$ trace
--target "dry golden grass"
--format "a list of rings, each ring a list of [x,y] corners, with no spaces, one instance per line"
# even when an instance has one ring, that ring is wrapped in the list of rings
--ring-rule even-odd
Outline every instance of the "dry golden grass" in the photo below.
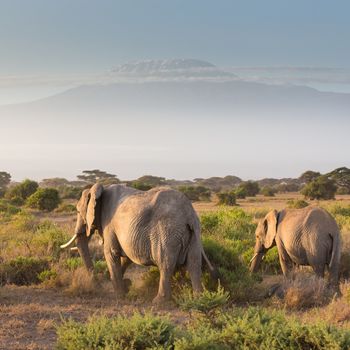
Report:
[[[55,321],[51,319],[45,318],[38,320],[36,327],[37,331],[37,333],[41,335],[45,334],[48,330],[52,330],[55,329]]]
[[[71,273],[71,280],[69,285],[65,291],[69,294],[73,296],[80,296],[93,295],[97,293],[97,282],[93,274],[89,271],[87,271],[84,267],[80,267]]]
[[[329,293],[327,289],[327,284],[325,280],[314,275],[310,275],[302,273],[297,275],[295,279],[292,281],[285,282],[282,287],[284,291],[284,295],[283,302],[285,306],[289,309],[297,310],[302,309],[306,309],[312,307],[324,305],[329,299]]]

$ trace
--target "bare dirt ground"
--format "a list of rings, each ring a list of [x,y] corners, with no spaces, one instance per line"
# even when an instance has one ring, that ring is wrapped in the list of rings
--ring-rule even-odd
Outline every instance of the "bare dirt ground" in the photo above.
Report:
[[[178,323],[184,323],[189,316],[174,306],[170,306],[160,309],[152,307],[151,303],[124,301],[116,301],[111,284],[108,281],[101,291],[90,297],[74,297],[61,290],[49,289],[34,286],[22,287],[9,285],[0,288],[0,350],[18,350],[22,349],[37,350],[53,349],[56,341],[56,335],[55,326],[61,323],[63,319],[71,317],[75,320],[83,321],[92,315],[103,314],[110,316],[121,314],[131,314],[135,311],[144,312],[148,310],[161,315],[170,315],[171,319]],[[281,209],[286,206],[286,201],[292,199],[303,199],[299,194],[289,193],[270,198],[259,196],[238,201],[239,206],[248,210],[254,210],[264,208],[271,208]],[[75,219],[75,214],[52,214],[41,217],[50,219],[69,230],[73,230]],[[196,211],[200,213],[217,210],[218,206],[213,202],[199,202],[194,204]],[[137,269],[133,269],[127,277],[136,282],[140,277]],[[266,277],[264,285],[268,286],[276,282],[280,276]],[[350,204],[350,196],[339,196],[336,200],[346,204]],[[345,319],[350,319],[350,310],[347,306]],[[324,317],[321,310],[319,310],[317,316]],[[344,306],[337,306],[344,311]],[[340,313],[335,309],[336,314]]]
[[[117,300],[110,283],[106,282],[94,296],[75,297],[68,294],[62,290],[48,289],[32,286],[17,286],[11,285],[0,288],[0,350],[39,350],[54,349],[56,341],[56,327],[65,319],[72,318],[77,321],[84,321],[94,315],[105,315],[109,317],[121,314],[130,315],[137,311],[143,313],[148,311],[160,315],[166,315],[177,323],[184,323],[188,317],[187,313],[182,312],[172,304],[159,308],[152,306],[151,302],[134,302]]]

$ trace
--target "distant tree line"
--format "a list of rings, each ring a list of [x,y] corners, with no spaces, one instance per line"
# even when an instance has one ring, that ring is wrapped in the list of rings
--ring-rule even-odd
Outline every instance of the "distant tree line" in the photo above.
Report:
[[[268,178],[256,181],[243,181],[238,177],[232,175],[224,177],[213,177],[206,179],[198,178],[193,180],[179,181],[151,175],[145,175],[135,180],[123,182],[127,185],[143,191],[160,186],[169,186],[183,192],[191,201],[209,201],[215,195],[218,199],[219,204],[236,205],[237,199],[243,199],[247,197],[253,197],[259,194],[268,197],[274,196],[276,193],[300,191],[306,198],[312,200],[333,199],[336,194],[350,194],[350,169],[342,167],[325,174],[311,170],[305,171],[298,179],[276,179]],[[70,199],[75,200],[79,199],[83,190],[98,182],[106,186],[121,183],[116,175],[97,169],[85,170],[77,176],[77,180],[71,181],[64,178],[54,178],[44,179],[40,183],[27,179],[19,183],[11,183],[11,176],[8,172],[0,171],[0,195],[14,205],[21,206],[25,205],[32,208],[50,211],[56,209],[63,199]]]

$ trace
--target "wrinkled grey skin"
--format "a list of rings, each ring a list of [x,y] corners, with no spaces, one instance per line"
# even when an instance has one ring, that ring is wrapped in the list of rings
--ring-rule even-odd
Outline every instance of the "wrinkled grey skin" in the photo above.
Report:
[[[207,263],[211,272],[215,272],[203,251],[200,235],[200,223],[190,201],[180,192],[166,188],[154,189],[144,192],[121,185],[114,185],[104,188],[99,184],[95,184],[92,188],[84,191],[77,205],[77,221],[75,230],[77,247],[86,267],[91,270],[93,266],[88,247],[88,240],[96,229],[103,239],[104,253],[114,288],[119,296],[123,296],[126,288],[123,282],[123,275],[128,265],[132,262],[141,265],[157,265],[160,272],[159,290],[154,302],[161,302],[169,299],[171,295],[170,279],[176,267],[185,264],[189,272],[194,291],[199,293],[202,289],[201,282],[201,266],[203,257]]]
[[[328,212],[323,209],[315,207],[308,207],[301,209],[285,209],[278,213],[276,210],[270,211],[258,225],[256,231],[256,243],[254,251],[255,253],[251,265],[251,272],[256,272],[265,253],[273,246],[277,245],[280,263],[283,273],[286,277],[290,277],[293,267],[305,265],[312,267],[317,276],[324,277],[325,267],[327,266],[329,270],[329,282],[333,287],[338,288],[338,283],[341,248],[341,240],[338,226],[333,218]]]

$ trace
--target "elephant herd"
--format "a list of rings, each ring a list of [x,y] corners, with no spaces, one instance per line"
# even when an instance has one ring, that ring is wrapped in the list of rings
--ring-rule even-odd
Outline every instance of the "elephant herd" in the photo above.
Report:
[[[155,188],[145,192],[122,185],[113,185],[105,187],[98,183],[88,189],[84,190],[77,205],[77,219],[74,236],[60,248],[68,248],[75,243],[86,268],[92,270],[93,266],[88,247],[89,240],[94,232],[98,232],[102,240],[104,253],[113,286],[118,296],[122,297],[127,291],[126,280],[122,279],[128,266],[132,263],[140,265],[154,265],[159,268],[160,276],[158,293],[153,302],[161,303],[171,298],[171,277],[178,266],[185,265],[189,273],[194,292],[198,293],[202,291],[201,278],[202,258],[205,262],[213,278],[219,279],[218,273],[205,254],[201,241],[200,222],[190,200],[182,193],[169,188]],[[336,288],[338,287],[338,275],[340,260],[340,234],[335,220],[323,209],[312,207],[303,209],[272,211],[257,225],[255,253],[251,261],[251,271],[255,272],[267,250],[277,244],[280,262],[284,275],[288,277],[294,265],[310,265],[317,275],[323,277],[326,265],[329,269],[330,284]]]

